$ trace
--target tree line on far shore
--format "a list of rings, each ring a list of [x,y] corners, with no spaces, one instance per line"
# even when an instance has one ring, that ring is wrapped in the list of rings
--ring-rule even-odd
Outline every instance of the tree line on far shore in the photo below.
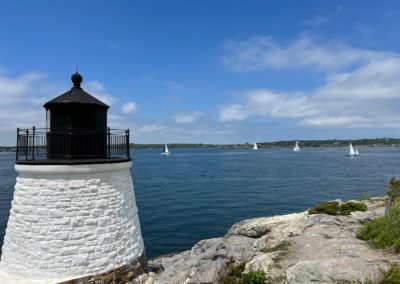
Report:
[[[400,146],[400,139],[396,138],[375,138],[373,139],[342,140],[335,139],[321,140],[298,140],[300,147],[344,147],[348,146],[350,141],[354,145],[361,147],[363,146],[368,147],[396,147]],[[248,143],[232,144],[214,144],[192,143],[171,143],[167,145],[171,148],[252,148],[255,142],[246,142]],[[288,140],[286,141],[262,142],[256,142],[259,148],[289,147],[293,147],[296,140]],[[165,145],[163,144],[131,144],[131,147],[137,149],[147,149],[152,148],[156,149],[161,148]]]
[[[343,140],[334,139],[322,140],[298,140],[300,147],[345,147],[349,145],[349,142],[359,147],[400,147],[400,138],[376,138],[372,139]],[[247,143],[231,144],[214,144],[192,143],[170,143],[167,145],[171,148],[210,148],[235,149],[233,148],[241,149],[252,148],[255,142],[245,142]],[[256,141],[258,148],[260,148],[294,147],[295,140],[288,140],[286,141],[278,141],[268,142]],[[165,144],[143,144],[131,143],[131,148],[138,149],[161,149]],[[13,152],[16,150],[16,146],[0,146],[0,152]]]

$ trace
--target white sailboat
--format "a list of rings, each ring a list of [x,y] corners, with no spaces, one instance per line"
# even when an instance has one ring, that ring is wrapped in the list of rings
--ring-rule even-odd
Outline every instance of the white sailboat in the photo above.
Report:
[[[165,144],[161,153],[161,155],[166,156],[170,155],[170,150],[169,152],[167,144]]]
[[[258,147],[256,143],[254,143],[253,150],[258,150]]]
[[[293,150],[293,152],[299,152],[300,150],[299,146],[297,141],[296,140]]]
[[[351,142],[350,141],[349,148],[349,153],[348,151],[347,156],[356,156],[358,155],[358,151],[359,150],[355,149],[354,148]]]

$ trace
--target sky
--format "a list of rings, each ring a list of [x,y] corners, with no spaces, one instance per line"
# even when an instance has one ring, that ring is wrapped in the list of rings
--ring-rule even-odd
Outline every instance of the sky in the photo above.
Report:
[[[0,15],[0,145],[15,145],[17,127],[45,127],[44,103],[70,89],[72,85],[70,77],[75,71],[77,63],[83,78],[82,88],[109,105],[108,123],[111,128],[130,129],[135,143],[250,143],[268,141],[316,139],[350,139],[400,136],[400,1],[312,1],[238,1],[232,0],[172,1],[105,1],[99,0],[73,1],[18,0],[2,1]]]

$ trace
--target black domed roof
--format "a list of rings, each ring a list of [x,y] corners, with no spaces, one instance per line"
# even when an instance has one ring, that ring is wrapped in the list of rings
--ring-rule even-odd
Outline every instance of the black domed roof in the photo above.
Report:
[[[83,80],[82,76],[77,72],[70,77],[73,83],[73,87],[68,91],[53,99],[44,104],[44,106],[47,110],[51,105],[68,104],[78,104],[95,105],[100,106],[104,108],[109,108],[109,106],[83,90],[80,85]]]

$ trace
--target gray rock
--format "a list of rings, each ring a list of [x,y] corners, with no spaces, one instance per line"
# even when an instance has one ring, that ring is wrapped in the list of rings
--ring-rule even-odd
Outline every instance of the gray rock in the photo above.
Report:
[[[271,231],[270,227],[265,225],[266,224],[261,224],[253,226],[247,226],[247,222],[243,220],[243,222],[238,223],[233,226],[230,231],[231,234],[236,235],[240,235],[252,238],[258,238],[264,235],[269,233]]]
[[[381,276],[382,271],[386,271],[394,264],[400,264],[399,256],[371,248],[364,242],[355,237],[356,231],[366,222],[384,214],[385,206],[385,199],[380,198],[365,202],[369,207],[368,212],[355,212],[348,216],[332,216],[320,214],[310,215],[306,212],[271,217],[246,220],[233,225],[225,237],[200,241],[189,251],[170,256],[165,256],[149,261],[154,265],[160,265],[164,268],[163,272],[155,277],[154,283],[169,284],[217,283],[220,276],[225,272],[227,259],[233,259],[237,265],[242,262],[246,262],[246,271],[257,270],[262,270],[272,277],[276,277],[288,284],[295,283],[361,283],[367,280],[376,280]],[[289,248],[283,248],[279,245],[283,242],[290,242]]]

